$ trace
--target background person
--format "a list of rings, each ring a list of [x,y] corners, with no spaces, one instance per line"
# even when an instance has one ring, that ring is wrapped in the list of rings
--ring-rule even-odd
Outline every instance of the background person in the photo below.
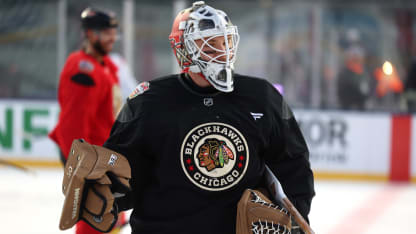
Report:
[[[82,138],[93,144],[102,145],[108,137],[113,123],[121,105],[121,96],[117,74],[117,68],[110,59],[107,54],[112,50],[117,36],[117,21],[113,13],[87,8],[82,12],[81,17],[82,27],[85,34],[85,40],[81,49],[70,54],[61,73],[58,90],[58,100],[60,107],[60,113],[58,123],[54,129],[49,135],[52,140],[58,144],[61,152],[61,159],[64,165],[71,145],[74,139]],[[76,234],[89,234],[100,233],[81,220],[76,226]]]

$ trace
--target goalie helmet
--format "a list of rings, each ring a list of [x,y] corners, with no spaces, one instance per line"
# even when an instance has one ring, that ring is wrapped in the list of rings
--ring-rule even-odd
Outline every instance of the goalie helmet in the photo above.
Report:
[[[180,66],[183,72],[188,72],[201,73],[204,78],[208,80],[210,84],[218,90],[224,92],[229,92],[233,91],[233,73],[239,39],[237,27],[233,25],[225,12],[213,8],[207,5],[202,1],[194,3],[192,7],[184,10],[179,13],[175,19],[169,39],[175,55]],[[225,42],[223,48],[215,48],[209,41],[222,36]],[[205,47],[215,53],[208,54],[203,51]]]

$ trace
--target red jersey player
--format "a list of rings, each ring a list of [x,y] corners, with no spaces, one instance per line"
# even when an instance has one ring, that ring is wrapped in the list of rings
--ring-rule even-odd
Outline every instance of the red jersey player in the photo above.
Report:
[[[85,40],[82,49],[70,54],[61,73],[60,78],[58,92],[58,99],[60,107],[60,113],[58,123],[54,130],[49,134],[50,138],[57,143],[61,151],[61,158],[64,164],[68,155],[71,144],[74,139],[82,138],[93,144],[102,145],[108,137],[116,116],[121,106],[121,94],[119,86],[119,82],[116,74],[117,68],[111,61],[107,54],[111,51],[116,40],[117,34],[117,21],[113,13],[95,10],[87,7],[82,13],[81,16],[82,27],[85,34]],[[76,230],[76,234],[89,234],[100,233],[81,221],[77,223]]]

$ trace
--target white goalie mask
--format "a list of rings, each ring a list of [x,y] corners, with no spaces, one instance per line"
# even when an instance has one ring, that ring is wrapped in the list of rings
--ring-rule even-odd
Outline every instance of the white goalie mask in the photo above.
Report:
[[[218,90],[224,92],[229,92],[233,91],[234,85],[233,77],[234,63],[236,59],[236,54],[239,41],[239,37],[237,27],[232,24],[227,15],[223,11],[215,9],[201,2],[194,3],[188,19],[179,25],[179,29],[183,29],[183,37],[184,47],[191,62],[188,70],[195,73],[201,73],[210,83],[214,87]]]

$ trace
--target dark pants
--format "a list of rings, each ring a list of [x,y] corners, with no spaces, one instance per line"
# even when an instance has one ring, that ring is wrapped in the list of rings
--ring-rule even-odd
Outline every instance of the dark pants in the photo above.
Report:
[[[64,167],[66,163],[66,159],[64,155],[60,149],[59,151],[60,157],[61,163],[62,161],[62,163]]]

